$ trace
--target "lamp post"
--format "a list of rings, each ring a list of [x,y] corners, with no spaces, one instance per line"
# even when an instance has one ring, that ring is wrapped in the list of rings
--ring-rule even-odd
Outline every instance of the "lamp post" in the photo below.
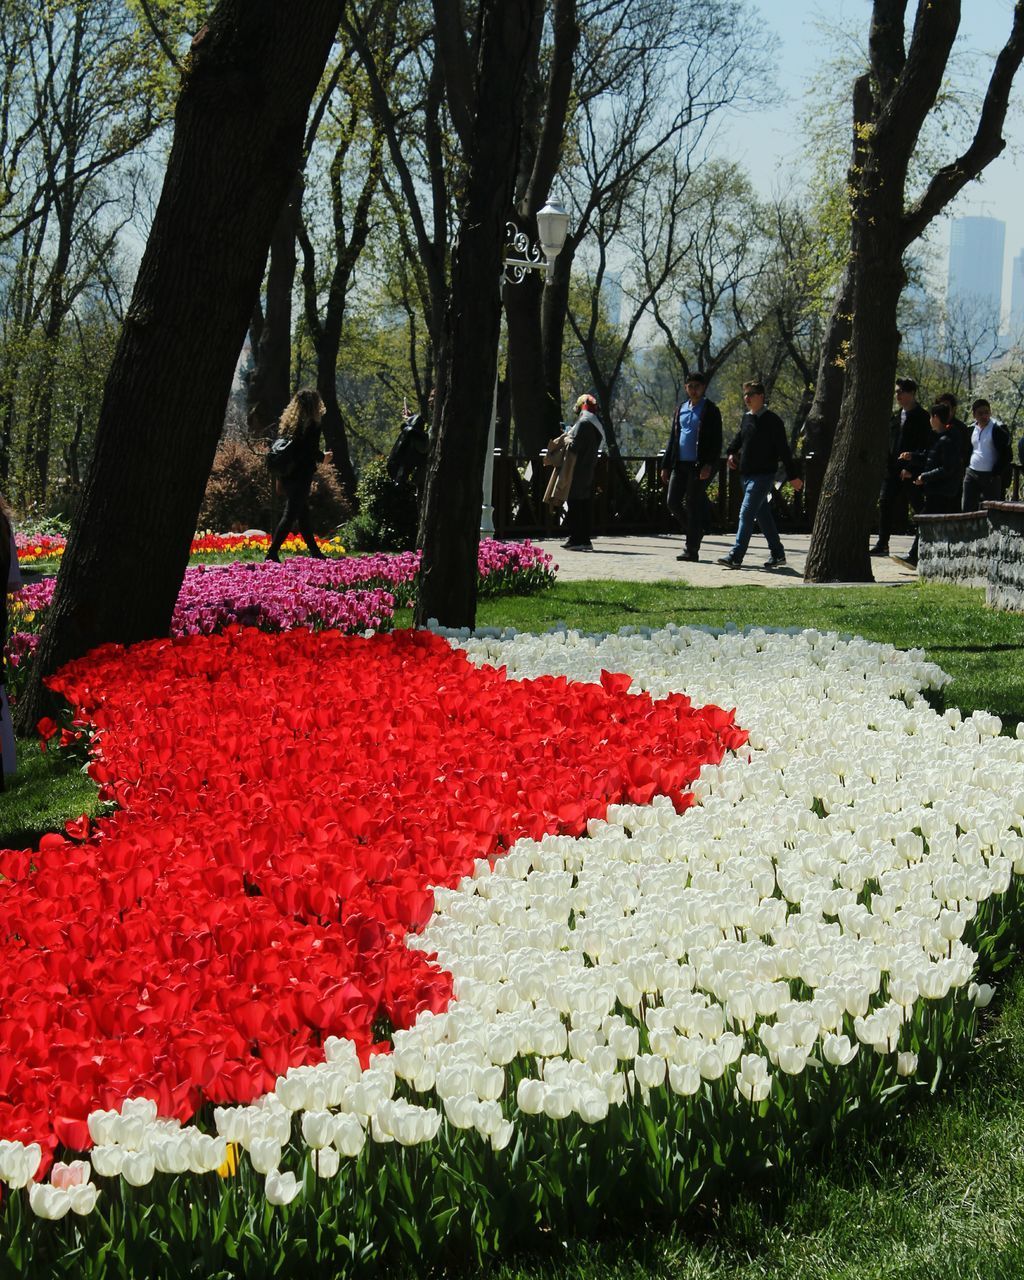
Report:
[[[553,278],[554,262],[564,245],[568,233],[569,215],[560,203],[549,199],[536,216],[540,246],[534,244],[526,233],[510,221],[506,227],[506,254],[500,283],[520,284],[530,272],[544,269],[546,283]],[[492,498],[494,445],[497,413],[498,371],[496,364],[495,383],[483,481],[481,521],[481,536],[493,536],[494,531]]]

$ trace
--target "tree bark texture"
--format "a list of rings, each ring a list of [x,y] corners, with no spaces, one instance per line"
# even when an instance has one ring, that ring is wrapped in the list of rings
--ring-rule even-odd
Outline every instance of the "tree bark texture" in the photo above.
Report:
[[[829,457],[837,428],[842,403],[845,367],[849,347],[852,313],[853,275],[852,264],[848,263],[838,290],[826,329],[815,382],[813,399],[804,423],[805,434],[811,450]]]
[[[247,424],[253,436],[268,438],[291,397],[292,298],[297,266],[296,239],[304,184],[300,172],[295,178],[286,203],[280,214],[271,239],[266,280],[266,302],[248,384]]]
[[[520,283],[505,284],[504,295],[508,348],[508,373],[513,415],[520,447],[527,455],[534,455],[546,447],[548,440],[560,433],[561,411],[560,397],[545,377],[545,349],[542,328],[542,305],[545,286],[539,272],[532,272]]]
[[[236,362],[257,295],[270,241],[299,163],[307,111],[326,62],[340,16],[340,0],[309,0],[301,6],[285,6],[273,0],[222,0],[194,41],[176,111],[174,139],[159,204],[104,394],[95,450],[60,572],[48,627],[42,639],[32,682],[20,707],[21,730],[28,730],[45,708],[41,678],[103,642],[129,643],[167,634],[219,435]]]
[[[434,619],[447,626],[475,626],[482,481],[495,384],[500,316],[504,231],[514,193],[521,122],[515,105],[521,102],[530,46],[542,14],[538,0],[480,0],[479,35],[472,83],[466,81],[466,46],[459,37],[457,54],[441,44],[451,116],[459,129],[466,173],[459,229],[452,262],[451,291],[446,316],[440,383],[444,390],[435,445],[428,472],[421,527],[422,570],[414,617],[418,626]],[[439,40],[453,28],[443,20],[450,0],[435,0]]]
[[[551,195],[562,151],[572,85],[574,56],[581,36],[575,0],[554,0],[551,16],[553,39],[545,80],[541,81],[539,45],[532,52],[529,77],[533,91],[528,93],[516,194],[517,222],[534,243],[538,241],[536,214]],[[521,447],[531,456],[544,448],[548,440],[560,432],[561,414],[559,379],[553,385],[544,378],[543,298],[546,287],[541,273],[532,272],[519,284],[506,284],[504,294],[508,344],[508,377],[514,422]]]

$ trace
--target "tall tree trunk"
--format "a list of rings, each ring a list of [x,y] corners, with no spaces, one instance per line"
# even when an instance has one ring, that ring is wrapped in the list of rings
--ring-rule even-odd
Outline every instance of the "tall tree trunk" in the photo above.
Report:
[[[564,336],[568,310],[570,280],[576,245],[571,234],[554,264],[552,279],[543,292],[542,303],[542,368],[543,384],[547,397],[557,405],[561,416],[561,382]]]
[[[297,264],[296,239],[304,182],[300,171],[295,176],[287,201],[279,216],[270,245],[266,283],[266,302],[248,381],[247,423],[252,436],[267,438],[292,395],[291,379],[292,300]]]
[[[518,111],[534,24],[541,20],[541,5],[533,0],[480,0],[479,46],[472,85],[448,57],[445,68],[449,100],[463,147],[467,170],[464,201],[453,259],[451,293],[447,311],[440,383],[444,390],[436,443],[429,466],[421,526],[423,559],[415,612],[417,626],[434,618],[446,626],[475,626],[477,571],[482,483],[497,364],[504,229],[513,198],[520,128]],[[461,21],[459,11],[434,0],[439,20]]]
[[[522,282],[504,285],[504,299],[508,338],[508,376],[513,415],[520,446],[529,455],[535,454],[546,447],[547,441],[560,432],[561,409],[560,397],[554,393],[545,375],[545,347],[542,329],[542,305],[545,289],[540,273],[532,272]]]
[[[356,488],[357,482],[337,394],[337,362],[338,348],[336,343],[332,350],[317,351],[317,387],[326,410],[322,424],[323,435],[327,449],[333,453],[333,465],[345,491],[345,496],[352,509],[356,509]]]
[[[309,0],[298,8],[267,0],[222,0],[194,42],[176,111],[175,133],[161,197],[104,394],[94,454],[58,578],[54,600],[31,683],[18,711],[22,731],[28,731],[47,705],[41,681],[63,663],[106,641],[128,643],[166,634],[187,561],[196,520],[222,424],[234,368],[252,311],[271,237],[299,162],[306,114],[325,64],[339,20],[338,0]]]
[[[824,338],[814,389],[814,397],[804,422],[805,434],[810,449],[827,457],[830,455],[838,423],[842,403],[845,368],[851,334],[853,282],[853,265],[851,260],[846,268],[836,295]]]
[[[838,428],[822,486],[806,568],[807,581],[873,581],[868,540],[888,449],[888,430],[900,337],[896,321],[898,304],[906,279],[899,242],[862,244],[855,272],[850,348]]]

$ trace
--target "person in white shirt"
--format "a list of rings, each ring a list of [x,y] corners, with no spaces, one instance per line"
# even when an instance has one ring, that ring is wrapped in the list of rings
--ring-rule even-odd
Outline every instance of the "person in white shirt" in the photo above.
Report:
[[[971,435],[971,455],[964,477],[961,506],[964,513],[980,510],[983,501],[1000,501],[1004,490],[1003,476],[1009,469],[1012,459],[1009,434],[1005,427],[992,417],[990,403],[984,399],[976,399],[972,405],[974,423]]]

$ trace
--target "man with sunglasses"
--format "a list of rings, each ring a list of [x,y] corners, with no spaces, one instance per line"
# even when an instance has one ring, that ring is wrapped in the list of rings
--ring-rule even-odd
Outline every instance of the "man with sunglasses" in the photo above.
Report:
[[[716,563],[731,569],[740,569],[756,522],[768,542],[769,556],[764,568],[772,570],[786,566],[786,557],[771,508],[770,498],[774,491],[776,474],[780,465],[785,467],[786,476],[797,493],[802,487],[782,420],[766,407],[765,387],[760,381],[748,381],[743,388],[745,411],[739,430],[728,449],[728,467],[734,470],[738,468],[743,486],[743,494],[736,537],[730,552]]]

